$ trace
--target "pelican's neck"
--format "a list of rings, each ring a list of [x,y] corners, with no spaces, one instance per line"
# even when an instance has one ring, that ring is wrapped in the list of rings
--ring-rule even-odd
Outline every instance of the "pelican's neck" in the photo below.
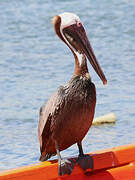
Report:
[[[73,53],[75,58],[75,63],[74,76],[73,74],[74,77],[78,76],[82,77],[80,76],[85,77],[87,77],[85,78],[90,79],[90,76],[88,71],[87,62],[85,55],[81,54],[77,53],[79,52],[74,52],[76,53]]]

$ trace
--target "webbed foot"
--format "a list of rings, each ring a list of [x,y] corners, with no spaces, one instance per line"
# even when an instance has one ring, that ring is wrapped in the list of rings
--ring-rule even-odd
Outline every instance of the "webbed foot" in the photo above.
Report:
[[[84,170],[91,169],[93,170],[93,159],[90,155],[86,155],[82,154],[84,155],[79,155],[77,160],[77,164]]]
[[[63,159],[61,159],[61,161],[60,159],[58,163],[59,167],[59,176],[65,175],[66,174],[70,175],[72,172],[74,168],[75,164],[73,160]]]

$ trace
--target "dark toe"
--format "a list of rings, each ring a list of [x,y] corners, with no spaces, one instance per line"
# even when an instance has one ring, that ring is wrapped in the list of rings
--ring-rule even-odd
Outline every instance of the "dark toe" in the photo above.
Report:
[[[73,162],[75,161],[71,160],[64,159],[60,161],[59,164],[59,176],[61,176],[66,174],[70,175],[68,174],[71,174],[74,168],[75,163]]]
[[[89,169],[93,169],[93,158],[89,155],[79,155],[77,161],[78,165],[84,170]]]

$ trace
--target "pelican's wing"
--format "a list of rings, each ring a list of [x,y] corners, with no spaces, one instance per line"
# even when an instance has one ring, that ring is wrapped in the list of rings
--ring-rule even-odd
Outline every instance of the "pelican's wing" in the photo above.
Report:
[[[57,113],[57,112],[62,105],[64,101],[60,95],[59,90],[57,92],[53,94],[49,100],[48,99],[47,103],[40,108],[40,115],[38,127],[38,136],[40,144],[40,149],[42,149],[42,139],[44,139],[44,143],[46,143],[45,141],[49,140],[48,139],[48,137],[51,132],[51,127],[52,129],[55,122],[56,122],[55,119],[58,114]]]

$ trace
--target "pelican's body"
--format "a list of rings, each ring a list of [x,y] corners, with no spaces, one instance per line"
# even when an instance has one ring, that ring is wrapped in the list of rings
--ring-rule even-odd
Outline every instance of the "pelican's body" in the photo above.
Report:
[[[40,145],[41,155],[40,160],[42,161],[46,160],[57,153],[59,161],[59,173],[60,175],[68,173],[69,174],[71,173],[74,165],[74,162],[66,160],[62,162],[62,160],[59,152],[67,148],[76,143],[77,143],[79,149],[79,153],[78,162],[83,169],[89,168],[91,166],[86,165],[89,160],[83,153],[81,142],[91,126],[94,115],[95,110],[96,98],[96,94],[95,85],[91,81],[90,76],[88,72],[86,56],[102,80],[105,85],[107,81],[95,57],[88,40],[84,29],[79,17],[71,13],[64,13],[60,15],[53,18],[53,22],[56,33],[68,46],[71,50],[75,58],[75,68],[74,73],[69,82],[65,86],[61,86],[51,97],[46,104],[40,110],[40,118],[39,122],[38,131]]]
[[[63,86],[60,87],[56,92],[49,100],[45,106],[43,106],[40,112],[40,117],[42,120],[45,116],[46,117],[48,122],[45,126],[42,134],[46,134],[44,138],[43,143],[41,150],[43,159],[48,159],[51,155],[56,154],[56,150],[54,141],[52,140],[54,139],[58,142],[59,150],[61,151],[78,142],[81,142],[84,137],[89,129],[91,125],[93,119],[95,107],[96,100],[96,96],[95,87],[91,80],[84,76],[84,77],[77,76],[73,78],[72,78],[67,85]]]

